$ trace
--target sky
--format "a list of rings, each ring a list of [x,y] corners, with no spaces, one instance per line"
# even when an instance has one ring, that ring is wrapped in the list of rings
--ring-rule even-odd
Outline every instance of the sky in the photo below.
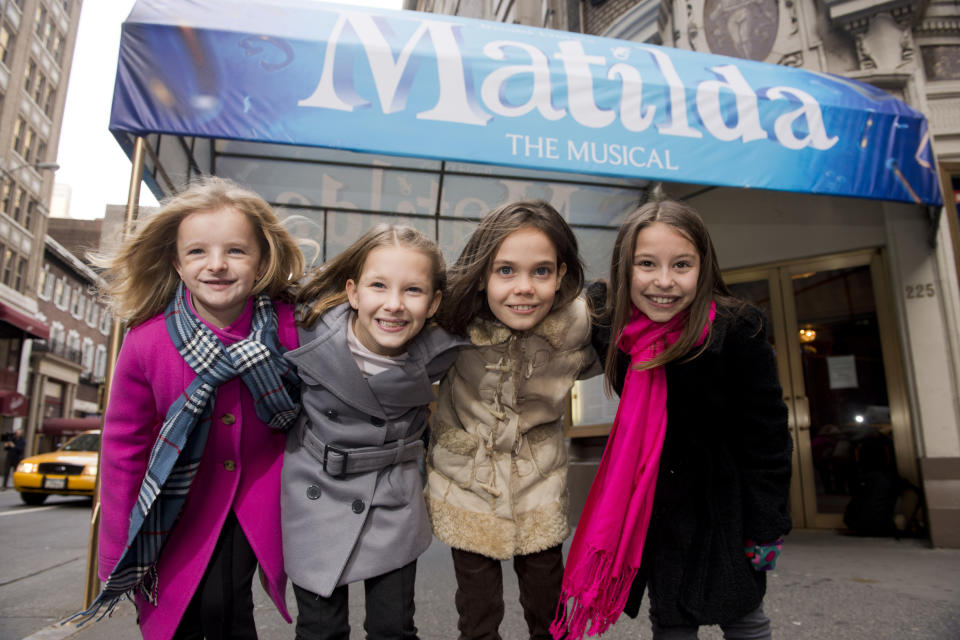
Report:
[[[65,215],[76,218],[95,218],[103,216],[107,204],[125,204],[129,187],[131,163],[108,130],[109,118],[119,49],[120,27],[134,4],[134,0],[88,0],[83,3],[68,88],[63,123],[56,161],[60,166],[55,179],[56,184],[69,186],[69,210],[58,210],[56,201],[51,208],[52,215]],[[340,4],[374,6],[401,9],[403,0],[340,0]],[[156,200],[144,184],[141,189],[141,206],[156,205]]]

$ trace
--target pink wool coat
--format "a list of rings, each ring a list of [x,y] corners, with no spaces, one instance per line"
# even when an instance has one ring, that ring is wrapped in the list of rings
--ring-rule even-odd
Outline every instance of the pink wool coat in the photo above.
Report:
[[[182,511],[159,557],[157,607],[138,596],[139,623],[145,640],[166,640],[171,638],[202,577],[228,513],[232,508],[259,562],[269,593],[284,619],[291,622],[285,603],[286,576],[282,559],[280,513],[280,480],[286,433],[275,431],[257,418],[250,391],[238,377],[218,388],[213,418],[201,465]],[[101,519],[99,537],[99,577],[104,581],[119,559],[127,542],[130,513],[146,470],[149,453],[171,403],[197,377],[173,346],[161,313],[131,330],[124,339],[117,363],[103,433],[101,460]],[[276,302],[280,343],[288,350],[298,346],[292,306]],[[248,335],[252,314],[252,299],[235,323],[223,330],[207,325],[227,345]]]

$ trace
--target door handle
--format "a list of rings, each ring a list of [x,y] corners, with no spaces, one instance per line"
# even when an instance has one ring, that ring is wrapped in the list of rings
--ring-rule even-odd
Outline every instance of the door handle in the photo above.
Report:
[[[807,396],[801,396],[803,395],[794,397],[796,412],[796,422],[798,431],[810,431],[810,419],[809,400]]]
[[[809,431],[810,425],[809,401],[806,396],[799,395],[797,396],[784,396],[784,401],[788,408],[794,417],[794,423],[798,431]]]

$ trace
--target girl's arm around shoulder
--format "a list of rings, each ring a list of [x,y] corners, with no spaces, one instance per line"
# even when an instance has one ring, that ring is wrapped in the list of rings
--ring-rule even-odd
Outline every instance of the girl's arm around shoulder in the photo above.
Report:
[[[109,400],[105,413],[100,462],[101,485],[104,489],[101,493],[101,518],[99,538],[99,572],[101,579],[105,579],[121,555],[127,542],[130,515],[145,472],[150,451],[154,442],[156,429],[164,417],[157,413],[154,386],[145,366],[148,358],[140,349],[156,343],[160,336],[152,325],[153,319],[131,330],[123,341],[116,364]],[[165,330],[161,317],[160,326]],[[150,355],[156,355],[152,348]]]
[[[470,340],[465,337],[455,335],[436,325],[424,327],[421,338],[427,349],[426,369],[429,379],[433,382],[438,381],[454,363],[458,356],[460,347],[470,345]]]
[[[752,306],[747,306],[730,317],[723,345],[724,361],[728,370],[722,372],[723,379],[715,382],[726,386],[730,416],[725,417],[733,432],[732,450],[737,459],[743,487],[744,515],[744,532],[747,537],[760,542],[769,542],[788,532],[791,526],[788,508],[788,499],[791,476],[792,440],[789,432],[787,412],[779,380],[775,354],[767,338],[766,322],[763,312]]]

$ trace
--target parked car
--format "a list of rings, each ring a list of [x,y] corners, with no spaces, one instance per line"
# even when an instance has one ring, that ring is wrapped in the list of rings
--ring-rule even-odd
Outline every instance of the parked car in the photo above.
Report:
[[[97,471],[101,434],[100,430],[90,430],[75,436],[55,451],[25,458],[17,466],[14,473],[14,485],[24,503],[31,505],[40,505],[52,494],[93,496]]]

